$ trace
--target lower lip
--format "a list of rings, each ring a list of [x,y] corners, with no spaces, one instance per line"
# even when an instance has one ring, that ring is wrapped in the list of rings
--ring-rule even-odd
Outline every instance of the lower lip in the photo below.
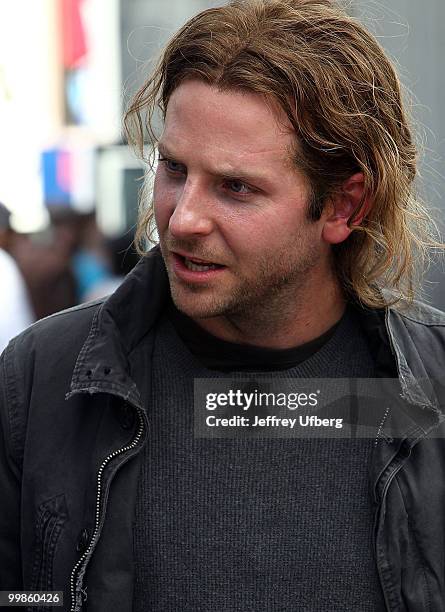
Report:
[[[218,278],[226,269],[226,267],[220,267],[203,271],[190,270],[185,264],[184,259],[175,253],[172,253],[173,261],[173,270],[178,278],[187,282],[202,283],[208,282]]]

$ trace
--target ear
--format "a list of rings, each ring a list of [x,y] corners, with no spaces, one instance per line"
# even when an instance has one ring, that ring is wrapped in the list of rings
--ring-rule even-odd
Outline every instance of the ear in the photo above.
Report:
[[[354,226],[360,225],[370,208],[370,198],[366,197],[362,205],[359,215],[354,218],[353,226],[349,227],[348,222],[354,212],[361,203],[364,193],[364,176],[362,171],[353,175],[343,183],[341,192],[334,196],[326,210],[327,214],[323,228],[322,237],[327,243],[334,244],[340,243],[347,239],[351,233]]]

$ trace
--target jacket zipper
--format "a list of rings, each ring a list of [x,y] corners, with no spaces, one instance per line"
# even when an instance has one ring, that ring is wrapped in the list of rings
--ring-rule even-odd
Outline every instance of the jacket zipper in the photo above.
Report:
[[[83,596],[81,595],[82,579],[76,589],[76,575],[80,567],[84,564],[84,570],[98,541],[102,527],[101,522],[101,514],[100,510],[102,494],[102,478],[103,472],[108,463],[115,457],[128,451],[136,447],[142,436],[144,429],[144,421],[141,409],[136,407],[139,419],[139,426],[136,435],[130,444],[108,455],[102,463],[99,469],[97,479],[96,513],[95,514],[95,525],[92,538],[87,549],[77,562],[72,571],[70,579],[71,612],[79,612],[82,606],[82,602],[77,600]],[[78,590],[77,597],[75,591]]]

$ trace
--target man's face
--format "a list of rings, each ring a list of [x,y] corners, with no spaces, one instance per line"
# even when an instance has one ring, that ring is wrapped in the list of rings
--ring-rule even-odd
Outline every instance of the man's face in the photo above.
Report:
[[[168,104],[164,131],[159,144],[160,159],[156,173],[154,189],[154,208],[162,252],[168,272],[172,296],[178,308],[193,318],[225,316],[253,316],[258,310],[269,311],[272,316],[277,316],[294,302],[303,299],[307,287],[315,275],[327,274],[329,254],[328,246],[322,239],[322,221],[315,222],[308,220],[309,187],[306,178],[291,165],[290,154],[295,145],[295,138],[282,111],[273,110],[260,95],[235,91],[221,91],[198,80],[184,81],[174,92]]]

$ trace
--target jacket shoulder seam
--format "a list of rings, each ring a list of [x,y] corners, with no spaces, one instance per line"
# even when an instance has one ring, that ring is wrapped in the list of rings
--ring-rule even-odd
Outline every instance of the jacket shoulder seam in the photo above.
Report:
[[[433,318],[427,319],[427,320],[404,313],[399,313],[402,319],[406,319],[417,324],[422,325],[426,327],[445,327],[445,315],[439,316],[432,314]]]
[[[445,327],[445,312],[428,305],[424,304],[421,302],[414,302],[410,309],[403,310],[394,310],[402,319],[406,319],[415,323],[429,327],[432,326]]]
[[[100,298],[100,299],[90,302],[85,303],[78,305],[72,307],[52,314],[40,319],[30,326],[32,328],[37,324],[63,315],[78,311],[91,309],[92,308],[96,308],[101,306],[104,302],[106,298]]]

